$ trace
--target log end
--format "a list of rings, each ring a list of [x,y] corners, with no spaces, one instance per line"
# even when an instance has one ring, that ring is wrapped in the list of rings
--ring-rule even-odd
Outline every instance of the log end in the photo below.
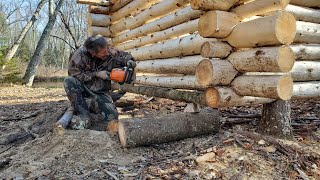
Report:
[[[198,25],[199,34],[203,37],[218,37],[219,31],[217,27],[217,15],[216,11],[209,11],[204,14],[200,16],[199,20]]]
[[[109,122],[106,128],[106,130],[109,134],[114,135],[116,135],[118,132],[118,124],[119,124],[117,120],[113,120]]]
[[[278,65],[281,72],[289,72],[293,68],[295,61],[295,55],[292,49],[288,46],[283,46],[279,48],[278,53]]]
[[[118,131],[120,142],[123,147],[126,147],[127,145],[127,141],[125,129],[123,123],[120,121],[118,124]]]
[[[277,86],[277,92],[280,99],[285,100],[290,100],[292,96],[293,92],[293,80],[291,76],[282,76],[279,80]]]
[[[210,87],[206,89],[204,94],[204,98],[206,102],[206,104],[210,107],[214,108],[218,108],[219,104],[219,99],[220,99],[218,90],[217,89],[213,87]]]
[[[205,59],[201,61],[200,62],[196,68],[196,78],[199,84],[203,86],[209,86],[212,80],[213,74],[213,66],[209,59]]]
[[[292,43],[296,35],[296,21],[294,17],[291,13],[287,12],[283,12],[279,13],[277,20],[276,18],[276,23],[275,30],[276,36],[278,40],[281,44],[288,44]]]

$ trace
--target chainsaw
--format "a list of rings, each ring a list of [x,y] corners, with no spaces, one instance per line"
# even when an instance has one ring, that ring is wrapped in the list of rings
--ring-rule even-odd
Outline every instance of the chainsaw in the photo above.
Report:
[[[110,74],[110,80],[117,82],[121,85],[125,84],[123,83],[131,84],[133,80],[134,73],[134,69],[131,64],[121,68],[113,69]]]

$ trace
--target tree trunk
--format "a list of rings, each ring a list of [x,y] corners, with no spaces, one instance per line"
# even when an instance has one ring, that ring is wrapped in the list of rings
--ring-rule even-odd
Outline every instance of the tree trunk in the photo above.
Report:
[[[320,80],[320,62],[314,61],[297,61],[294,65],[292,71],[291,70],[292,77],[294,81],[307,81]]]
[[[1,69],[4,70],[6,67],[6,63],[12,59],[12,58],[15,54],[19,47],[21,43],[25,37],[29,30],[37,20],[40,12],[42,8],[45,4],[48,1],[46,0],[41,0],[38,5],[33,15],[26,25],[22,30],[14,43],[12,47],[11,47],[6,55],[4,62],[4,64]],[[1,74],[1,70],[0,72]]]
[[[156,32],[140,38],[134,39],[131,41],[116,45],[115,47],[118,49],[123,50],[140,47],[146,45],[159,42],[183,35],[190,33],[190,34],[195,32],[198,28],[198,19],[183,23],[165,30]]]
[[[90,5],[89,8],[89,13],[96,14],[100,14],[109,15],[110,13],[110,7],[96,6]]]
[[[292,129],[291,124],[291,109],[290,102],[288,101],[278,100],[269,104],[265,104],[263,105],[262,116],[261,121],[259,125],[260,132],[264,134],[269,135],[275,136],[281,138],[285,138],[292,139],[293,137]]]
[[[295,56],[292,50],[289,46],[284,45],[279,47],[269,47],[255,48],[234,52],[229,55],[227,59],[231,62],[234,67],[240,72],[289,72],[292,68],[295,62]]]
[[[307,7],[301,7],[293,5],[288,5],[285,10],[289,12],[294,16],[297,21],[303,21],[316,23],[320,23],[320,11],[317,9],[305,8]]]
[[[110,12],[112,13],[117,11],[131,2],[133,0],[118,0],[112,7],[111,5]]]
[[[314,8],[318,8],[319,10],[320,6],[320,1],[318,0],[291,0],[290,3],[293,4],[300,6],[302,6]]]
[[[145,24],[141,26],[131,30],[127,32],[125,32],[113,38],[112,41],[114,44],[118,44],[138,37],[145,36],[148,34],[164,30],[171,27],[188,21],[194,19],[201,17],[199,16],[204,12],[196,10],[192,10],[190,6],[188,6],[168,15],[163,17],[159,19]]]
[[[320,96],[320,82],[318,81],[312,81],[308,82],[294,82],[293,90],[293,94],[292,98],[293,100],[300,99],[306,99],[319,98]]]
[[[231,46],[239,48],[247,48],[252,47],[272,45],[285,44],[290,44],[293,40],[295,36],[296,32],[296,22],[294,18],[290,13],[286,12],[280,12],[272,16],[260,18],[250,21],[241,23],[236,26],[232,32],[226,39]]]
[[[312,43],[319,44],[320,42],[320,24],[313,23],[300,21],[297,21],[297,28],[296,35],[294,39],[294,42],[297,43],[308,43],[308,44]]]
[[[99,6],[109,6],[113,4],[109,1],[105,0],[77,0],[77,3],[82,4],[94,5]]]
[[[201,56],[207,58],[224,58],[228,57],[231,53],[233,49],[232,48],[228,43],[224,42],[204,42],[201,47]]]
[[[105,27],[109,27],[111,23],[111,20],[109,15],[99,14],[93,14],[89,13],[89,16],[90,20],[88,21],[91,21],[91,25],[94,26]]]
[[[295,45],[290,45],[291,48],[295,54],[297,60],[320,60],[320,45],[318,44],[299,44]]]
[[[205,11],[212,10],[218,10],[227,11],[237,3],[238,3],[239,0],[222,0],[224,1],[218,0],[191,0],[191,5],[193,9],[198,10],[207,10]]]
[[[42,53],[42,51],[44,48],[50,36],[50,33],[55,23],[57,14],[62,5],[64,0],[60,0],[56,7],[56,8],[53,13],[50,11],[49,20],[42,34],[38,43],[35,51],[29,63],[24,76],[23,79],[24,83],[28,86],[32,86],[36,71],[40,63],[43,51]],[[54,2],[51,2],[54,0],[50,0],[50,7],[48,8],[52,9]]]
[[[159,143],[169,142],[197,136],[202,135],[216,133],[219,131],[220,127],[221,116],[218,110],[214,109],[205,109],[200,111],[200,113],[187,113],[179,112],[163,116],[158,117],[142,118],[124,119],[119,121],[119,136],[121,144],[125,147],[131,147],[142,146]]]

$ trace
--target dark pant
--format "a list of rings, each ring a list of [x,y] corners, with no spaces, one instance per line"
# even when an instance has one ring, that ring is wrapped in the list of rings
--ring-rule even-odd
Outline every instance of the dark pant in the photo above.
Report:
[[[77,113],[84,117],[90,117],[90,111],[87,103],[85,99],[86,98],[88,98],[92,100],[98,104],[98,108],[102,111],[102,113],[104,116],[104,121],[115,120],[113,119],[118,119],[118,113],[116,108],[110,95],[106,94],[95,93],[88,89],[85,85],[75,78],[71,76],[70,76],[65,79],[64,83],[64,87],[68,98],[74,108],[76,112]]]

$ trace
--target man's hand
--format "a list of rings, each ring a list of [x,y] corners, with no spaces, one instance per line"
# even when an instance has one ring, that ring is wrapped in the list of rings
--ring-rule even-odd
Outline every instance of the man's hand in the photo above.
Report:
[[[130,66],[133,68],[137,67],[136,66],[136,62],[132,60],[130,60],[127,62],[127,66],[131,67]]]
[[[96,72],[96,77],[98,77],[104,80],[110,80],[110,77],[108,71],[100,71]]]

